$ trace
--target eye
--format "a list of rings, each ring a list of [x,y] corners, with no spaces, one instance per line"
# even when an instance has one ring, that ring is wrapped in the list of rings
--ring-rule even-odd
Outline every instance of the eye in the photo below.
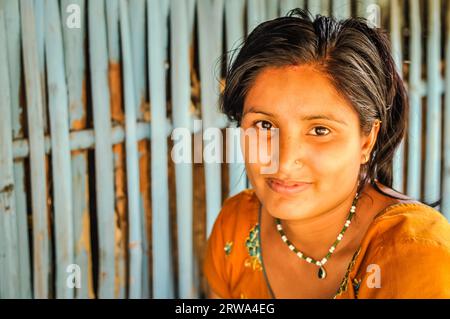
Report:
[[[330,132],[331,131],[327,128],[322,126],[316,126],[309,132],[314,132],[316,133],[311,135],[320,136],[325,136],[329,134]]]
[[[256,121],[254,124],[258,129],[263,130],[270,130],[274,127],[273,126],[270,122],[263,120],[258,120],[260,121]]]

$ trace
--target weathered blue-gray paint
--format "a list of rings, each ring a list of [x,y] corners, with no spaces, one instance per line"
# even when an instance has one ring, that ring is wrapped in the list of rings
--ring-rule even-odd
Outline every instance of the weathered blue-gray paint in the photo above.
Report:
[[[45,72],[45,44],[44,40],[45,34],[45,8],[44,1],[40,0],[34,0],[35,24],[36,28],[35,31],[36,35],[37,51],[39,64],[39,68],[41,81],[41,94],[43,101],[44,112],[43,114],[44,132],[48,134],[48,121],[46,109],[47,104],[46,97]]]
[[[223,0],[205,0],[198,3],[197,7],[198,11],[198,21],[200,25],[208,25],[208,28],[199,28],[199,59],[200,63],[201,93],[202,122],[204,129],[225,127],[226,117],[219,113],[218,106],[219,91],[218,74],[218,58],[222,53],[222,31],[223,11],[224,5]],[[220,210],[222,202],[221,195],[221,164],[214,162],[210,163],[204,162],[205,176],[205,183],[207,191],[206,196],[206,208],[207,216],[206,220],[207,236],[211,232],[213,224]],[[214,142],[204,137],[204,147],[206,148]],[[222,153],[221,147],[218,152]]]
[[[114,253],[115,247],[114,195],[113,170],[113,160],[111,134],[111,124],[110,99],[108,81],[108,63],[105,12],[104,0],[88,1],[89,37],[89,48],[92,85],[92,97],[94,121],[95,145],[96,196],[99,248],[99,279],[98,298],[114,298],[115,262],[115,257]]]
[[[136,94],[136,113],[139,119],[142,120],[144,115],[141,108],[141,105],[145,100],[147,93],[146,73],[141,70],[146,70],[146,62],[145,19],[146,15],[145,12],[145,0],[132,0],[128,2],[130,17],[131,42],[132,48],[133,65],[134,83]]]
[[[122,79],[121,69],[119,67],[121,63],[120,38],[120,32],[119,17],[120,13],[119,8],[119,0],[105,1],[106,11],[108,46],[109,66],[109,77],[110,81],[114,76],[116,81]],[[115,297],[122,299],[126,298],[126,286],[127,282],[126,275],[126,270],[125,249],[119,244],[120,249],[116,253],[115,261],[116,265],[116,288],[119,294]],[[124,169],[123,168],[122,158],[118,156],[118,153],[113,153],[114,159],[113,157],[114,172]],[[116,219],[121,219],[120,214],[117,210],[117,203],[121,201],[122,193],[116,190],[114,194],[115,195]],[[113,110],[121,114],[122,110]],[[121,230],[121,234],[125,234],[125,229]],[[122,241],[125,236],[119,237]],[[115,101],[118,103],[123,101]]]
[[[321,9],[322,5],[321,1],[323,0],[307,0],[307,7],[309,12],[314,16],[321,13]]]
[[[69,109],[70,129],[75,131],[80,130],[86,125],[86,107],[84,99],[86,80],[85,70],[84,42],[86,37],[85,20],[87,17],[85,4],[85,0],[61,0],[61,17],[64,45],[64,53]],[[72,188],[74,247],[74,258],[75,262],[80,268],[82,274],[81,279],[81,287],[75,290],[76,298],[85,299],[93,296],[92,285],[92,258],[90,246],[90,218],[88,190],[88,173],[87,152],[76,152],[72,154]],[[80,9],[80,19],[81,24],[80,29],[72,29],[67,26],[67,20],[72,12],[70,5],[78,5]],[[82,147],[73,148],[72,137],[70,135],[70,150],[82,150]],[[92,133],[92,141],[94,141],[93,132]]]
[[[265,2],[266,1],[254,0],[248,0],[247,3],[247,29],[249,34],[256,26],[265,21],[266,21],[266,16],[267,6]]]
[[[24,124],[22,120],[25,115],[23,111],[24,108],[19,99],[20,79],[22,73],[21,54],[21,41],[19,2],[15,0],[4,0],[0,2],[0,8],[4,9],[4,17],[6,25],[7,48],[9,76],[10,82],[10,95],[12,120],[13,139],[23,138],[24,134]],[[32,296],[31,285],[31,270],[29,250],[28,222],[27,211],[27,196],[25,186],[25,170],[24,161],[14,161],[15,207],[17,218],[17,224],[19,240],[18,247],[19,261],[19,271],[20,298],[29,298]]]
[[[392,47],[392,54],[396,65],[397,71],[402,78],[402,69],[403,64],[402,53],[402,37],[401,32],[402,26],[402,22],[401,5],[399,0],[392,0],[390,3],[390,32]],[[403,193],[404,171],[404,138],[396,151],[394,155],[393,162],[393,188]]]
[[[243,0],[225,1],[225,19],[226,31],[225,29],[227,46],[226,50],[230,53],[227,57],[227,67],[229,67],[232,62],[231,57],[237,57],[234,50],[238,50],[239,46],[244,38],[245,32],[244,19],[245,1]],[[245,167],[242,154],[240,147],[240,139],[238,133],[241,129],[234,127],[235,134],[229,134],[233,139],[236,135],[235,143],[227,143],[227,156],[235,160],[230,162],[228,166],[229,170],[229,196],[233,196],[246,188],[246,180]]]
[[[167,21],[169,5],[168,1],[147,0],[148,31],[149,55],[149,86],[152,122],[151,131],[152,138],[151,143],[151,153],[152,219],[152,230],[153,276],[153,298],[174,298],[174,281],[172,259],[172,245],[170,237],[168,182],[168,174],[167,159],[168,149],[166,135],[167,127],[166,116],[166,73],[165,62],[168,43],[167,38]]]
[[[74,289],[66,284],[67,273],[66,268],[75,262],[74,257],[73,218],[71,160],[69,140],[69,126],[68,103],[64,61],[63,45],[59,9],[59,4],[57,0],[45,0],[46,19],[45,34],[45,50],[47,74],[48,98],[49,113],[52,148],[53,190],[56,263],[56,270],[55,297],[67,299],[74,297]]]
[[[171,0],[171,8],[170,25],[172,30],[179,30],[171,38],[171,57],[172,65],[171,70],[172,74],[171,79],[172,92],[173,124],[175,128],[184,128],[190,130],[191,125],[190,106],[190,76],[189,43],[193,26],[187,23],[194,20],[188,18],[189,13],[186,0]],[[184,298],[193,298],[197,297],[197,290],[194,286],[193,277],[194,272],[193,245],[193,167],[192,163],[175,163],[176,185],[177,221],[178,241],[178,258],[179,262],[178,269],[179,297]]]
[[[71,151],[93,149],[95,145],[95,137],[94,130],[90,129],[78,130],[70,133],[70,147]],[[26,158],[29,154],[29,147],[27,139],[20,139],[13,142],[13,155],[15,160]],[[119,125],[114,125],[111,130],[111,141],[113,145],[123,143],[125,140],[125,132],[123,127]],[[150,132],[150,124],[141,122],[137,124],[137,136],[138,140],[147,139],[151,139]],[[50,154],[51,148],[50,136],[45,136],[45,154]],[[170,136],[172,128],[171,124],[166,121],[166,126],[167,130],[166,135]]]
[[[350,0],[333,0],[332,3],[332,14],[338,19],[343,19],[347,18],[351,16],[351,4]]]
[[[428,0],[428,14],[427,69],[427,90],[426,135],[425,170],[425,178],[424,199],[429,202],[437,201],[440,197],[441,163],[441,118],[442,114],[441,109],[441,93],[440,88],[442,84],[441,79],[440,65],[441,57],[441,25],[440,20],[441,4],[441,0]]]
[[[48,228],[47,193],[47,188],[44,143],[43,102],[40,79],[41,81],[37,51],[37,46],[35,30],[35,22],[33,4],[33,0],[24,0],[20,3],[22,30],[22,39],[24,71],[27,88],[26,92],[30,158],[33,223],[33,258],[34,298],[49,298],[50,253]]]
[[[125,137],[126,151],[127,187],[128,219],[128,223],[129,229],[128,233],[129,239],[128,245],[129,259],[129,280],[128,284],[129,290],[129,298],[142,298],[142,225],[141,212],[139,204],[139,171],[138,154],[136,132],[136,93],[134,85],[135,80],[133,66],[128,10],[126,0],[120,0],[120,25],[123,55],[125,115],[125,127],[126,133]]]
[[[119,38],[120,34],[119,29],[119,0],[110,0],[105,3],[106,7],[107,26],[108,48],[109,60],[113,63],[120,63],[120,55]]]
[[[0,91],[0,114],[3,114],[0,118],[0,220],[0,281],[0,298],[17,298],[21,297],[20,285],[16,285],[19,281],[19,255],[17,252],[18,246],[17,221],[15,207],[14,178],[13,166],[12,147],[11,106],[9,72],[8,63],[7,50],[0,50]],[[6,31],[6,27],[3,10],[0,10],[0,47],[4,48],[7,46]]]
[[[410,105],[408,129],[408,152],[407,156],[408,160],[407,183],[407,194],[413,198],[420,199],[421,191],[421,166],[422,158],[421,154],[422,128],[422,97],[420,92],[420,88],[422,80],[422,47],[421,32],[422,32],[419,0],[410,0],[411,37],[410,44],[410,65],[408,91],[409,93]]]
[[[304,8],[306,4],[306,0],[282,0],[278,1],[280,2],[279,6],[280,6],[279,10],[280,16],[285,16],[291,9],[296,8]]]
[[[145,120],[144,104],[147,98],[148,86],[146,73],[141,70],[147,70],[146,48],[147,49],[145,34],[146,36],[146,13],[145,9],[146,5],[145,0],[137,0],[135,1],[128,1],[129,6],[130,24],[132,49],[133,63],[133,72],[135,80],[134,85],[136,93],[136,112],[138,120]],[[148,298],[150,295],[149,272],[149,246],[144,207],[145,196],[150,195],[139,192],[139,204],[141,223],[143,257],[142,260],[142,298]],[[144,156],[146,151],[145,149],[141,149],[139,153],[139,157]]]

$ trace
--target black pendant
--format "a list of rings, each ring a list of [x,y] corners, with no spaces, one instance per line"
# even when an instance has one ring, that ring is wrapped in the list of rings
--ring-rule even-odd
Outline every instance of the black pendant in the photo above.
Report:
[[[319,269],[318,274],[319,279],[322,279],[326,278],[326,274],[327,276],[325,268],[321,266]]]

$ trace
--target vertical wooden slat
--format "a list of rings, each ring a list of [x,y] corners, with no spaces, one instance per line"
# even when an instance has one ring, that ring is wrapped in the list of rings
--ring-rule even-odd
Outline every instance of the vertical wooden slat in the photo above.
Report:
[[[128,1],[129,5],[131,38],[133,65],[134,70],[133,71],[135,79],[134,83],[136,92],[136,97],[137,115],[139,119],[143,119],[143,110],[142,108],[144,104],[147,91],[146,74],[141,71],[146,69],[146,61],[145,57],[146,52],[145,31],[145,0],[131,0],[133,1]]]
[[[222,32],[223,10],[223,0],[208,0],[199,2],[197,7],[198,11],[199,31],[199,50],[200,72],[201,84],[202,88],[201,93],[201,104],[203,125],[204,129],[215,127],[224,127],[226,122],[226,117],[218,112],[219,85],[216,79],[216,65],[218,57],[222,54]],[[209,236],[211,230],[214,222],[220,210],[222,202],[221,195],[221,163],[210,163],[204,162],[206,186],[207,191],[206,196],[207,228],[207,236]],[[209,143],[204,143],[205,149]],[[215,141],[207,141],[211,144]]]
[[[173,31],[171,39],[172,83],[172,92],[173,124],[174,128],[183,128],[190,130],[191,125],[189,107],[190,109],[190,96],[189,41],[190,35],[188,21],[188,12],[185,0],[171,0],[171,7],[170,24]],[[178,262],[179,260],[178,272],[179,294],[179,298],[195,298],[197,294],[194,287],[193,276],[193,205],[193,170],[192,163],[175,163],[177,216]]]
[[[117,62],[120,60],[119,35],[120,35],[119,30],[119,0],[111,0],[106,2],[107,29],[108,43],[108,52],[110,60]]]
[[[70,129],[73,131],[81,130],[86,128],[86,86],[84,44],[86,31],[85,28],[86,9],[84,0],[61,0],[61,20],[63,28],[64,54],[69,107]],[[72,156],[72,197],[74,228],[73,226],[74,238],[74,255],[75,263],[81,268],[81,287],[75,290],[76,298],[84,299],[89,298],[94,298],[93,285],[91,242],[90,231],[89,190],[88,170],[87,155],[87,151],[73,151]],[[68,14],[72,14],[72,12],[67,13],[68,6],[74,4],[80,7],[81,23],[80,29],[70,29],[66,24]]]
[[[421,181],[421,158],[422,116],[422,105],[420,89],[422,80],[421,76],[422,70],[422,56],[421,29],[420,6],[419,0],[410,0],[410,15],[411,19],[410,26],[411,31],[410,46],[410,60],[409,83],[409,88],[410,108],[408,126],[408,149],[407,194],[413,198],[420,199]]]
[[[115,265],[116,269],[115,284],[115,297],[121,299],[126,298],[127,279],[126,278],[126,256],[127,246],[126,242],[127,234],[127,201],[126,190],[125,145],[121,143],[113,145],[114,169],[114,177],[115,185],[114,189],[115,199]],[[119,15],[119,0],[110,0],[105,3],[106,7],[107,29],[109,64],[109,83],[111,99],[111,115],[114,125],[125,125],[122,96],[122,72],[121,67],[120,44]]]
[[[11,110],[13,135],[13,138],[19,137],[23,137],[23,130],[22,123],[23,109],[21,104],[19,108],[19,93],[21,64],[20,61],[20,23],[19,2],[15,0],[4,0],[0,2],[0,9],[4,9],[4,17],[7,31],[6,35],[7,39],[8,60],[10,72],[9,73],[10,78],[11,96],[12,109]]]
[[[10,88],[9,71],[7,54],[7,50],[0,50],[0,93],[0,115],[0,151],[0,237],[2,249],[0,249],[0,270],[2,273],[0,276],[0,298],[19,298],[21,293],[20,288],[17,284],[19,281],[19,256],[17,252],[18,244],[17,224],[15,206],[14,181],[12,144],[11,109]],[[6,34],[6,27],[3,10],[0,10],[0,47],[5,49],[7,45]]]
[[[232,50],[237,49],[237,46],[243,38],[245,33],[244,22],[244,18],[245,0],[239,0],[235,1],[225,1],[225,10],[227,45],[227,51],[230,52]],[[246,188],[246,182],[245,167],[242,154],[240,150],[240,137],[233,141],[227,139],[227,154],[234,154],[235,162],[229,163],[229,196],[233,196]],[[228,132],[234,131],[234,134],[230,134],[230,136],[239,136],[240,129],[235,127],[233,128],[229,128]],[[231,56],[227,58],[228,65],[232,63]],[[231,55],[235,57],[237,55]]]
[[[427,2],[428,4],[428,26],[427,61],[427,103],[426,126],[426,140],[425,177],[424,200],[428,202],[432,202],[436,201],[440,198],[441,136],[441,75],[440,71],[441,51],[441,33],[440,14],[441,0],[431,0]]]
[[[248,0],[247,3],[247,30],[249,34],[257,25],[258,25],[266,20],[266,9],[267,9],[264,1],[256,0]],[[205,27],[202,24],[201,27]]]
[[[134,85],[133,68],[128,9],[126,0],[120,0],[120,23],[123,57],[123,61],[125,92],[125,106],[126,120],[125,125],[127,182],[128,208],[129,242],[129,298],[141,298],[142,290],[142,232],[141,217],[139,203],[139,177],[138,154],[136,132],[136,93]]]
[[[450,3],[447,1],[447,5],[446,38],[446,54],[445,59],[446,63],[445,80],[445,108],[444,121],[445,125],[444,130],[444,164],[443,179],[442,200],[441,211],[450,221]]]
[[[147,46],[146,39],[145,0],[138,0],[136,1],[128,1],[129,7],[133,65],[133,70],[135,79],[134,83],[136,94],[137,119],[142,120],[148,119],[148,103],[146,103],[147,91],[147,78],[145,72],[141,71],[147,69],[146,62],[146,50]],[[149,177],[148,171],[146,171],[147,164],[144,160],[145,165],[140,165],[141,189],[139,199],[142,233],[142,245],[143,249],[142,268],[142,298],[148,298],[150,294],[149,275],[149,245],[148,240],[149,236],[147,232],[147,221],[146,216],[150,215],[149,195],[148,193]],[[148,160],[150,151],[148,145],[145,141],[140,141],[138,149],[139,151],[139,158]]]
[[[390,10],[391,8],[390,16],[391,22],[390,20],[391,27],[390,34],[392,46],[392,50],[393,58],[397,68],[398,73],[402,76],[402,36],[401,32],[402,28],[402,16],[400,0],[392,0],[390,3]],[[393,188],[403,193],[404,171],[404,138],[396,151],[394,155],[393,162]]]
[[[279,15],[279,0],[267,0],[265,1],[266,11],[266,20],[271,20],[277,18]],[[226,5],[227,1],[226,3],[225,1],[225,7]],[[239,0],[238,3],[240,2]]]
[[[350,17],[351,15],[351,1],[349,0],[332,0],[332,15],[338,19],[345,19]]]
[[[284,16],[291,10],[295,8],[304,8],[306,3],[306,0],[280,0],[280,16]]]
[[[47,95],[46,78],[45,55],[45,20],[46,16],[45,9],[45,1],[39,0],[34,0],[35,25],[37,29],[35,29],[37,49],[36,53],[38,57],[41,90],[41,94],[43,110],[43,120],[44,136],[49,135],[49,128]],[[52,180],[50,164],[50,157],[46,152],[45,162],[47,185],[47,211],[50,216],[49,221],[50,221],[48,229],[49,235],[49,256],[50,264],[54,259],[54,249],[53,222],[54,218],[53,211],[53,202],[51,190],[52,186]],[[54,297],[54,291],[52,282],[54,275],[55,267],[50,267],[50,285],[49,296]]]
[[[317,14],[321,14],[322,8],[322,1],[320,0],[308,0],[307,5],[308,5],[308,9],[314,17]]]
[[[26,96],[27,94],[27,109],[29,140],[30,158],[31,180],[33,223],[33,230],[34,298],[45,298],[49,297],[49,242],[48,225],[46,173],[45,168],[44,133],[43,115],[42,94],[40,81],[40,77],[35,30],[35,21],[32,0],[23,0],[20,4],[21,13],[23,56],[25,77],[27,85]]]
[[[43,114],[44,124],[44,132],[48,134],[48,122],[46,108],[47,103],[46,99],[45,84],[45,59],[44,55],[45,47],[44,37],[45,33],[45,8],[44,1],[40,0],[34,0],[35,21],[36,29],[35,28],[37,47],[37,53],[38,57],[40,74],[41,82],[41,87],[43,103],[44,110]]]
[[[6,23],[7,37],[8,64],[9,68],[11,110],[12,116],[12,121],[13,139],[24,138],[23,121],[24,114],[23,111],[23,106],[20,101],[19,97],[21,93],[20,88],[22,70],[21,57],[21,39],[19,2],[15,0],[7,0],[0,2],[0,8],[4,9],[4,18]],[[31,270],[29,250],[28,222],[27,196],[25,186],[25,166],[23,160],[16,160],[14,163],[14,177],[15,207],[17,219],[17,224],[19,240],[18,246],[19,264],[19,272],[20,298],[31,298],[32,294],[31,287]]]
[[[107,51],[104,0],[88,1],[90,62],[92,85],[92,98],[94,114],[95,152],[97,215],[99,246],[99,273],[98,298],[112,298],[114,294],[115,265],[114,244],[114,205],[113,172],[113,162],[111,136],[111,125],[110,100],[107,75],[108,69],[108,58]]]
[[[54,190],[54,217],[56,260],[56,298],[74,298],[74,289],[66,284],[67,273],[65,269],[74,262],[73,218],[72,203],[72,186],[71,163],[69,139],[69,124],[67,90],[65,79],[65,73],[62,37],[60,23],[59,5],[57,0],[45,0],[45,7],[46,11],[45,48],[48,86],[49,90],[48,95],[50,126],[52,150],[52,162]]]
[[[149,55],[149,78],[151,109],[151,139],[152,213],[152,242],[153,264],[153,298],[174,298],[174,286],[173,269],[171,257],[171,248],[168,197],[167,137],[166,102],[166,77],[165,62],[167,46],[167,26],[166,22],[168,11],[168,1],[147,0],[148,31]]]
[[[320,13],[323,15],[328,16],[330,13],[330,1],[332,0],[321,0],[321,9]]]

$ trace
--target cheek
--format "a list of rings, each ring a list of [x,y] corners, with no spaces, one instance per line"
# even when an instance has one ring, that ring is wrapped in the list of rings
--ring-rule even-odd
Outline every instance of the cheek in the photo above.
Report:
[[[314,175],[318,178],[318,182],[335,186],[347,181],[352,181],[354,177],[358,175],[360,164],[360,151],[358,141],[347,140],[317,147],[311,147],[308,158],[307,163]]]

